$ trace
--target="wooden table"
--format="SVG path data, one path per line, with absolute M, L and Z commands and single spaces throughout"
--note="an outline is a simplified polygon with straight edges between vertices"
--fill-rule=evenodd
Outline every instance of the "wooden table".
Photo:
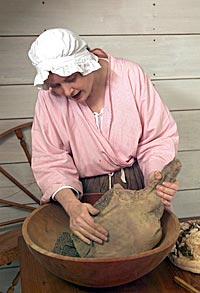
M 189 292 L 176 284 L 173 279 L 175 275 L 183 279 L 200 291 L 200 275 L 184 271 L 172 265 L 168 259 L 165 259 L 158 267 L 148 274 L 137 280 L 131 283 L 111 288 L 90 288 L 82 287 L 72 284 L 60 279 L 45 269 L 42 265 L 38 263 L 29 251 L 24 241 L 23 237 L 19 237 L 20 261 L 20 267 L 21 281 L 22 293 L 61 293 L 65 292 L 69 293 L 88 292 L 97 293 L 116 292 L 155 293 L 176 293 L 174 292 L 185 293 Z

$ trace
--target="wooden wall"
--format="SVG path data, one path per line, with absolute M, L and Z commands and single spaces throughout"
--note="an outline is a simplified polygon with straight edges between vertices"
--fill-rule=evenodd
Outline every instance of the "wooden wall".
M 200 215 L 200 169 L 199 165 L 200 157 L 200 0 L 194 0 L 151 0 L 123 0 L 119 1 L 103 0 L 99 1 L 91 0 L 61 0 L 57 1 L 49 0 L 40 1 L 36 0 L 0 0 L 0 66 L 1 70 L 0 81 L 0 133 L 15 125 L 32 120 L 37 93 L 37 89 L 32 86 L 35 72 L 27 56 L 28 49 L 36 36 L 46 29 L 57 27 L 65 27 L 73 30 L 82 36 L 89 44 L 91 48 L 100 47 L 113 55 L 127 58 L 140 64 L 152 80 L 177 122 L 180 135 L 180 143 L 178 155 L 182 162 L 183 168 L 179 177 L 180 189 L 174 201 L 175 211 L 179 217 Z M 1 145 L 0 162 L 7 170 L 11 170 L 13 174 L 39 195 L 39 191 L 32 175 L 28 170 L 27 163 L 18 149 L 13 147 L 13 143 L 3 141 Z M 32 204 L 25 196 L 10 184 L 8 180 L 0 175 L 0 197 L 9 200 L 15 200 Z M 24 212 L 20 214 L 17 210 L 1 206 L 0 211 L 0 220 L 7 220 L 17 215 L 21 217 Z M 6 289 L 0 287 L 0 292 Z M 0 280 L 4 274 L 0 274 Z M 30 134 L 26 133 L 30 139 Z

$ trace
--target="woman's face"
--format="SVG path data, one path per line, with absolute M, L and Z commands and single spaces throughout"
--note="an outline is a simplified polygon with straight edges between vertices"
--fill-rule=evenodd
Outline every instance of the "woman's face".
M 47 80 L 46 79 L 45 84 L 50 88 L 51 88 L 52 93 L 57 96 L 64 96 L 77 102 L 86 102 L 92 91 L 93 86 L 94 82 L 94 78 L 93 73 L 91 73 L 85 76 L 83 76 L 79 73 L 77 72 L 67 77 L 63 77 L 53 73 L 50 73 Z

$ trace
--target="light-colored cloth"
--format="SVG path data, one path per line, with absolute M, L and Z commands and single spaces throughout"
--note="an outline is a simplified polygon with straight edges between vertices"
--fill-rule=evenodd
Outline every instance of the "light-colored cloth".
M 99 113 L 95 112 L 93 112 L 95 119 L 97 127 L 101 132 L 102 127 L 103 113 L 103 107 Z
M 43 193 L 41 203 L 48 202 L 52 194 L 62 186 L 71 186 L 82 193 L 82 184 L 78 179 L 93 176 L 111 173 L 122 168 L 132 166 L 136 157 L 146 180 L 151 171 L 160 170 L 177 155 L 178 137 L 176 124 L 169 111 L 163 103 L 151 82 L 137 64 L 123 59 L 119 59 L 109 56 L 109 77 L 107 83 L 101 133 L 96 124 L 94 114 L 86 104 L 77 103 L 63 96 L 59 97 L 52 95 L 50 91 L 40 90 L 36 104 L 34 121 L 32 129 L 32 166 L 35 177 Z
M 28 55 L 31 60 L 37 71 L 37 74 L 34 81 L 34 85 L 38 87 L 43 87 L 44 81 L 48 78 L 49 72 L 57 74 L 61 76 L 69 76 L 75 72 L 79 72 L 83 75 L 86 75 L 100 68 L 101 67 L 98 61 L 98 57 L 87 50 L 87 46 L 86 42 L 73 32 L 66 29 L 57 28 L 55 29 L 50 29 L 44 32 L 33 42 L 29 51 Z

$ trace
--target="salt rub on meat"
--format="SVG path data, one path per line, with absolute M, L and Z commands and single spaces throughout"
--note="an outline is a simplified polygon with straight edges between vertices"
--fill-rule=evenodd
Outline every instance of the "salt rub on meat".
M 175 159 L 165 166 L 162 171 L 162 178 L 159 180 L 154 180 L 147 188 L 139 190 L 129 190 L 125 189 L 119 184 L 114 185 L 114 187 L 105 193 L 94 205 L 94 207 L 101 211 L 95 218 L 95 222 L 100 224 L 109 232 L 108 241 L 103 244 L 99 244 L 93 241 L 89 244 L 87 244 L 71 232 L 70 237 L 79 256 L 85 258 L 91 258 L 116 257 L 133 255 L 142 252 L 149 250 L 156 246 L 162 238 L 162 229 L 160 220 L 164 211 L 164 206 L 159 196 L 156 195 L 155 190 L 156 186 L 165 181 L 174 182 L 181 168 L 181 164 L 179 160 Z M 55 245 L 54 252 L 59 249 L 59 253 L 63 254 L 61 245 L 66 248 L 68 244 L 63 242 L 62 235 Z

